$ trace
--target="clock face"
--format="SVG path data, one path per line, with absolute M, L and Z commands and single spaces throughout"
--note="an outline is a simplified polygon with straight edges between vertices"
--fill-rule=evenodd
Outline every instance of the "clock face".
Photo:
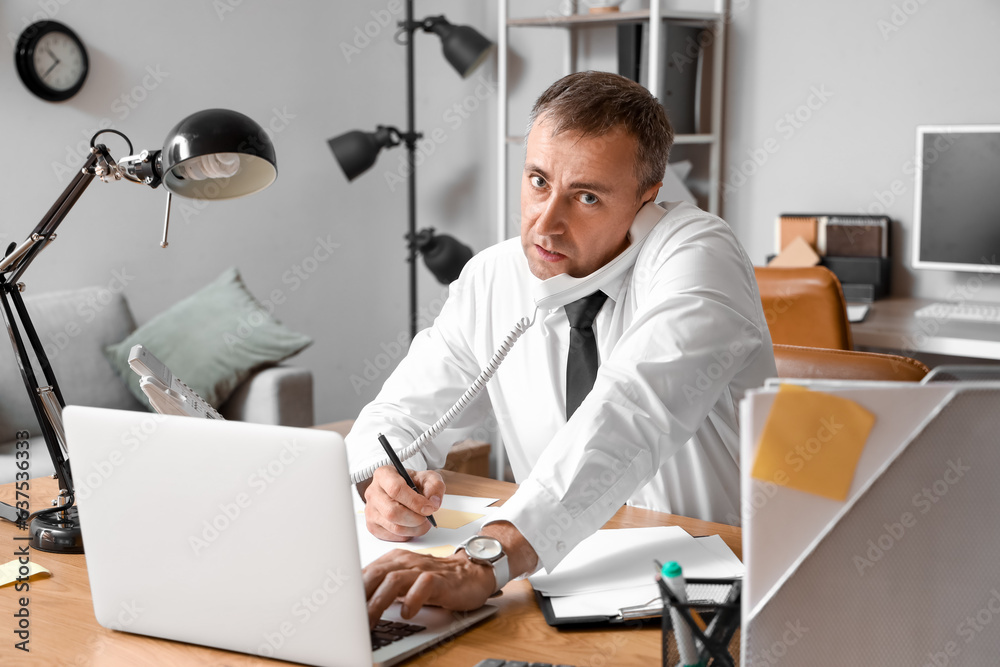
M 35 45 L 32 62 L 35 72 L 43 83 L 54 90 L 61 91 L 69 90 L 81 80 L 86 72 L 85 56 L 82 45 L 63 32 L 53 31 L 43 35 Z
M 80 90 L 88 73 L 89 65 L 87 54 L 82 42 L 71 29 L 55 21 L 40 21 L 26 28 L 19 38 L 15 58 L 18 74 L 29 91 L 46 101 L 61 101 L 70 98 Z

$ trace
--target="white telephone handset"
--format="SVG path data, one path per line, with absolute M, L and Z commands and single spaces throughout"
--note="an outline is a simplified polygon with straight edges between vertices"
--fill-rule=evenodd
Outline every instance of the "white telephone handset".
M 612 260 L 588 276 L 576 278 L 563 274 L 547 279 L 535 288 L 534 299 L 537 309 L 555 309 L 566 305 L 599 289 L 609 281 L 625 272 L 634 264 L 647 235 L 668 212 L 653 202 L 649 202 L 639 210 L 629 231 L 629 246 Z M 525 317 L 518 322 L 474 382 L 449 410 L 411 444 L 397 454 L 401 461 L 411 458 L 451 423 L 473 398 L 479 394 L 496 371 L 514 343 L 535 321 Z M 351 474 L 351 482 L 357 484 L 369 479 L 377 468 L 393 464 L 389 459 L 385 458 Z
M 588 295 L 599 289 L 609 281 L 625 272 L 633 265 L 647 235 L 667 212 L 652 201 L 642 207 L 637 214 L 629 231 L 629 246 L 608 263 L 585 277 L 577 278 L 562 274 L 549 278 L 536 287 L 534 297 L 536 307 L 540 309 L 554 309 L 564 306 Z

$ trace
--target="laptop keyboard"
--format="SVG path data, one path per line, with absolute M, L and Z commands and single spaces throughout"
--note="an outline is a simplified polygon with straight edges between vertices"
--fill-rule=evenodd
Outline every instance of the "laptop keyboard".
M 511 660 L 507 660 L 491 658 L 478 663 L 473 667 L 573 667 L 568 665 L 557 664 L 536 662 L 531 662 Z
M 383 620 L 380 620 L 371 632 L 371 642 L 372 650 L 374 651 L 400 640 L 422 630 L 426 629 L 424 626 Z

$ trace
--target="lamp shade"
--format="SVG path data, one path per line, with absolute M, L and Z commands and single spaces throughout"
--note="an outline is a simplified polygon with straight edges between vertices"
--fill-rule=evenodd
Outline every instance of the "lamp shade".
M 163 186 L 173 193 L 188 198 L 217 200 L 239 197 L 264 189 L 276 179 L 277 171 L 274 147 L 264 129 L 249 117 L 234 111 L 223 109 L 209 109 L 192 114 L 181 121 L 167 134 L 161 155 L 161 167 Z
M 435 235 L 433 227 L 419 231 L 415 241 L 417 249 L 422 255 L 427 268 L 441 284 L 449 284 L 458 278 L 465 265 L 473 256 L 473 250 L 450 235 Z
M 387 147 L 397 145 L 398 141 L 393 138 L 391 129 L 385 126 L 379 126 L 374 133 L 356 130 L 350 131 L 328 140 L 329 145 L 338 163 L 350 182 L 373 166 L 381 149 Z
M 492 50 L 494 44 L 472 27 L 453 25 L 442 17 L 432 25 L 432 31 L 441 38 L 443 52 L 446 59 L 463 78 L 467 77 L 482 63 Z

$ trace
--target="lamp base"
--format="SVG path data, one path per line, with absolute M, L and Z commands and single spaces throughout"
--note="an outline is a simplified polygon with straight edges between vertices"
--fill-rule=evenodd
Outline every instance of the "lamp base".
M 53 553 L 76 554 L 84 554 L 84 549 L 77 508 L 72 506 L 67 512 L 40 516 L 32 520 L 30 525 L 31 535 L 30 546 L 36 550 Z

